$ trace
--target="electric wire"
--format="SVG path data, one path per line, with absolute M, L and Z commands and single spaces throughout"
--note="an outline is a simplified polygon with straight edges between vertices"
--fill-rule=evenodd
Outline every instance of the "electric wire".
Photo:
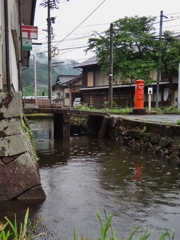
M 78 28 L 93 14 L 106 0 L 102 0 L 104 1 L 100 3 L 87 17 L 79 24 L 68 34 L 53 47 L 55 47 L 60 43 L 63 41 L 69 36 Z

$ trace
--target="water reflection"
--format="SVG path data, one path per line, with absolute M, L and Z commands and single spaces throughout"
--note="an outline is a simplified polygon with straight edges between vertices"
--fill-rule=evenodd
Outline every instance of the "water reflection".
M 104 139 L 100 140 L 93 137 L 76 137 L 66 141 L 54 141 L 53 136 L 53 128 L 52 121 L 30 122 L 31 128 L 35 135 L 36 148 L 40 161 L 39 161 L 42 184 L 47 196 L 45 202 L 37 206 L 31 206 L 31 217 L 32 221 L 42 216 L 44 219 L 37 231 L 47 233 L 42 239 L 48 240 L 73 239 L 73 226 L 75 226 L 80 236 L 85 237 L 92 235 L 92 239 L 97 239 L 100 234 L 100 227 L 96 215 L 97 209 L 103 218 L 104 208 L 108 214 L 114 214 L 113 223 L 117 237 L 127 239 L 132 231 L 138 226 L 141 226 L 140 232 L 145 231 L 147 227 L 152 234 L 150 239 L 158 239 L 165 228 L 171 228 L 175 230 L 175 239 L 180 239 L 180 231 L 178 222 L 180 215 L 180 205 L 179 201 L 180 193 L 180 171 L 177 166 L 148 153 L 134 151 L 110 140 Z M 136 236 L 135 240 L 140 238 Z

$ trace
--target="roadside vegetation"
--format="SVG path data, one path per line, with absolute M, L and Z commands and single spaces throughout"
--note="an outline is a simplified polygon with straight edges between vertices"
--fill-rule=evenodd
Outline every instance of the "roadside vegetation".
M 32 224 L 31 223 L 29 219 L 29 207 L 25 213 L 24 222 L 19 224 L 21 225 L 20 226 L 17 224 L 16 213 L 14 217 L 14 222 L 5 216 L 5 223 L 0 223 L 0 240 L 30 240 L 37 239 L 35 238 L 41 239 L 42 235 L 44 240 L 44 235 L 45 235 L 44 231 L 43 233 L 36 234 L 37 228 L 40 223 L 41 223 L 42 219 L 41 217 L 36 223 Z M 116 237 L 112 224 L 112 221 L 113 215 L 107 216 L 105 209 L 104 211 L 105 217 L 105 221 L 103 222 L 102 218 L 98 212 L 96 212 L 96 215 L 99 221 L 101 232 L 101 234 L 98 240 L 124 240 L 124 239 Z M 165 229 L 162 235 L 157 239 L 162 240 L 174 240 L 174 235 L 175 237 L 174 231 L 171 229 Z M 151 233 L 150 233 L 147 228 L 146 230 L 139 238 L 139 240 L 145 240 L 150 239 Z M 79 236 L 77 236 L 77 232 L 75 226 L 74 229 L 74 240 L 92 240 L 91 236 L 83 238 Z M 131 234 L 127 239 L 128 240 L 133 240 L 133 237 L 138 234 L 138 229 L 139 231 L 140 227 L 137 227 Z
M 129 107 L 121 108 L 117 108 L 114 104 L 114 108 L 112 109 L 108 108 L 108 106 L 105 102 L 104 107 L 105 108 L 99 109 L 94 108 L 91 106 L 87 106 L 87 104 L 85 104 L 82 106 L 77 106 L 73 109 L 85 111 L 99 112 L 102 112 L 112 114 L 132 114 L 133 110 L 134 109 Z M 154 114 L 160 115 L 167 114 L 180 114 L 180 112 L 177 108 L 176 106 L 168 106 L 170 107 L 155 108 L 151 108 L 151 113 Z M 148 108 L 145 108 L 147 113 L 148 113 Z

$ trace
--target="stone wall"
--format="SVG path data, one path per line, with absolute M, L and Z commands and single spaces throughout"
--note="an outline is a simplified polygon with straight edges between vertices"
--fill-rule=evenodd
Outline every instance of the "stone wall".
M 176 162 L 179 166 L 180 162 L 180 126 L 170 125 L 166 124 L 154 123 L 142 122 L 125 119 L 117 118 L 111 118 L 109 122 L 108 132 L 108 136 L 112 138 L 116 141 L 118 141 L 133 148 L 142 149 L 148 152 L 152 152 L 161 156 L 173 162 Z
M 15 93 L 8 94 L 4 93 L 0 93 L 0 174 L 0 201 L 19 199 L 24 200 L 30 199 L 37 200 L 45 200 L 45 194 L 42 188 L 40 178 L 38 166 L 37 162 L 35 159 L 34 151 L 31 143 L 28 134 L 23 127 L 22 123 L 23 119 L 22 104 L 21 95 L 20 91 Z

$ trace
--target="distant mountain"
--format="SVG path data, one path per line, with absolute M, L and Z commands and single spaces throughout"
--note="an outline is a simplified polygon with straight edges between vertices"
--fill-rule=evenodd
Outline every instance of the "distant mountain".
M 52 84 L 54 84 L 58 75 L 77 75 L 81 74 L 81 71 L 77 69 L 72 68 L 79 63 L 78 62 L 73 60 L 63 60 L 56 57 L 57 58 L 52 58 Z M 38 56 L 37 54 L 38 57 L 36 57 L 36 68 L 37 78 L 37 82 L 39 85 L 43 85 L 47 86 L 48 84 L 48 69 L 47 56 L 43 55 Z M 34 84 L 34 74 L 33 59 L 30 59 L 29 66 L 29 68 L 23 71 L 22 70 L 22 75 L 23 87 L 26 87 Z

